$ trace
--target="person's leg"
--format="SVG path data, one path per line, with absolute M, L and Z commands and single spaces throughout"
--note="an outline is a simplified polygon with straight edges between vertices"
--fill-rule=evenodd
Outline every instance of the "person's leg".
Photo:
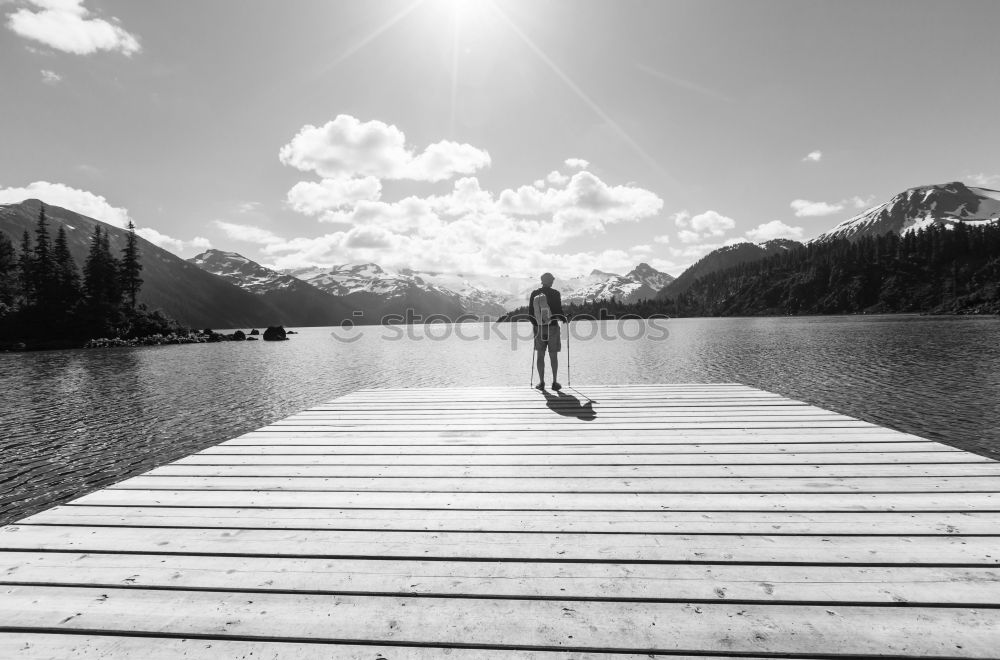
M 545 359 L 544 361 L 545 353 L 545 344 L 542 342 L 536 351 L 537 355 L 537 369 L 540 383 L 544 383 L 545 379 Z
M 550 350 L 549 353 L 551 365 L 552 377 L 552 382 L 557 382 L 558 360 L 558 352 Z

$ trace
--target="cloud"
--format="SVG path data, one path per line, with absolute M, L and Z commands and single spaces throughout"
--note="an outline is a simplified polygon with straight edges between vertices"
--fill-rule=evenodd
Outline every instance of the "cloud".
M 268 230 L 253 226 L 227 222 L 225 221 L 215 220 L 212 224 L 221 230 L 230 239 L 259 244 L 279 244 L 285 242 L 285 239 Z
M 25 187 L 12 187 L 0 189 L 0 203 L 18 203 L 27 199 L 39 199 L 48 205 L 58 206 L 107 223 L 122 228 L 126 227 L 130 218 L 127 209 L 111 206 L 104 197 L 84 190 L 76 189 L 60 183 L 51 183 L 44 181 L 36 181 Z
M 735 227 L 735 221 L 731 218 L 722 215 L 712 210 L 709 210 L 701 214 L 690 217 L 689 226 L 695 231 L 706 235 L 719 236 L 724 235 L 726 231 Z
M 235 209 L 237 213 L 244 214 L 253 212 L 257 210 L 261 207 L 261 203 L 257 201 L 245 201 L 237 204 Z
M 136 234 L 147 240 L 157 246 L 177 254 L 189 249 L 201 251 L 208 250 L 211 246 L 210 241 L 203 237 L 196 237 L 190 241 L 186 241 L 168 236 L 150 227 L 142 227 L 136 229 Z
M 55 72 L 47 69 L 41 70 L 42 82 L 49 85 L 55 85 L 59 83 L 63 80 L 62 76 Z
M 639 244 L 631 247 L 630 251 L 632 254 L 645 256 L 651 254 L 653 251 L 653 247 L 648 244 Z
M 801 159 L 804 162 L 817 162 L 821 161 L 822 157 L 822 152 L 818 150 L 814 150 Z
M 653 241 L 657 243 L 666 244 L 670 244 L 671 240 L 669 235 L 664 234 L 660 235 L 654 236 Z
M 568 167 L 576 169 L 584 169 L 588 168 L 590 164 L 587 160 L 579 158 L 567 158 L 563 163 Z
M 804 231 L 802 227 L 798 227 L 790 226 L 778 220 L 775 220 L 770 222 L 761 224 L 754 229 L 748 230 L 745 234 L 752 242 L 762 242 L 779 238 L 788 238 L 798 240 L 802 238 Z
M 843 202 L 838 203 L 816 202 L 800 199 L 795 199 L 790 204 L 791 208 L 795 211 L 794 215 L 797 217 L 821 217 L 835 214 L 843 210 L 844 206 Z
M 984 173 L 980 173 L 978 174 L 972 174 L 965 177 L 965 180 L 972 184 L 973 186 L 989 188 L 1000 188 L 1000 174 L 989 175 Z
M 687 227 L 690 219 L 691 215 L 687 210 L 683 210 L 672 214 L 670 217 L 674 220 L 676 227 Z
M 470 174 L 490 165 L 490 157 L 487 152 L 468 145 L 445 140 L 430 145 L 419 153 L 407 147 L 404 133 L 395 126 L 376 120 L 363 122 L 349 115 L 342 114 L 320 127 L 305 125 L 279 152 L 279 158 L 282 163 L 304 171 L 312 171 L 325 178 L 333 179 L 363 177 L 434 182 L 449 179 L 461 174 Z
M 863 198 L 859 196 L 855 196 L 846 201 L 851 204 L 854 208 L 859 209 L 864 209 L 868 208 L 872 206 L 874 200 L 874 196 L 870 196 L 866 198 Z
M 533 183 L 494 192 L 483 188 L 474 172 L 491 164 L 487 151 L 449 141 L 435 142 L 420 152 L 407 146 L 402 130 L 380 121 L 363 122 L 344 114 L 321 127 L 306 126 L 278 153 L 282 163 L 318 174 L 322 180 L 297 182 L 287 193 L 288 204 L 295 211 L 338 226 L 338 230 L 317 237 L 284 239 L 260 227 L 217 221 L 216 226 L 233 239 L 258 243 L 271 264 L 279 268 L 371 261 L 390 267 L 407 267 L 421 270 L 490 274 L 557 269 L 567 272 L 588 272 L 595 267 L 619 267 L 635 257 L 623 250 L 567 253 L 559 251 L 572 237 L 605 232 L 610 225 L 651 217 L 662 210 L 663 201 L 654 193 L 635 185 L 611 185 L 583 168 L 589 164 L 581 159 L 566 159 L 575 171 L 570 175 L 555 170 Z M 454 178 L 450 192 L 413 195 L 397 200 L 383 199 L 383 181 L 392 179 L 434 182 Z
M 568 176 L 561 173 L 558 171 L 554 170 L 548 174 L 546 178 L 547 182 L 554 185 L 561 186 L 565 185 L 569 180 Z
M 83 0 L 28 0 L 39 10 L 33 11 L 28 8 L 21 8 L 8 15 L 7 27 L 18 35 L 44 44 L 61 51 L 84 56 L 99 51 L 117 51 L 129 56 L 140 51 L 140 45 L 136 37 L 122 28 L 114 18 L 109 21 L 99 18 L 90 18 L 90 11 L 83 6 Z
M 324 179 L 320 182 L 299 182 L 287 192 L 287 201 L 294 210 L 307 215 L 318 215 L 331 210 L 353 205 L 361 201 L 377 201 L 381 195 L 381 183 L 376 177 L 368 176 L 363 178 L 351 179 Z
M 572 253 L 560 252 L 560 247 L 573 237 L 589 233 L 601 233 L 614 223 L 635 221 L 658 213 L 663 201 L 649 190 L 628 186 L 607 184 L 589 172 L 580 171 L 570 177 L 566 187 L 540 190 L 531 186 L 503 190 L 498 196 L 482 188 L 475 176 L 456 180 L 450 193 L 423 197 L 413 196 L 396 201 L 363 200 L 345 208 L 339 207 L 323 211 L 320 219 L 344 225 L 345 229 L 314 238 L 281 239 L 265 229 L 215 222 L 231 237 L 263 244 L 263 251 L 277 268 L 350 262 L 373 261 L 386 265 L 444 272 L 491 273 L 530 272 L 557 269 L 563 272 L 588 272 L 595 267 L 620 267 L 631 258 L 612 251 Z

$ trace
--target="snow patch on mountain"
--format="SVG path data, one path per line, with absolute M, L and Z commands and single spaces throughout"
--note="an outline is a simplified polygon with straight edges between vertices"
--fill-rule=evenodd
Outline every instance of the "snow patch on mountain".
M 856 240 L 864 236 L 881 235 L 892 232 L 902 235 L 935 225 L 953 227 L 957 223 L 987 224 L 1000 220 L 1000 191 L 968 186 L 960 182 L 942 184 L 912 188 L 839 224 L 829 231 L 822 234 L 814 240 L 820 242 L 842 238 Z

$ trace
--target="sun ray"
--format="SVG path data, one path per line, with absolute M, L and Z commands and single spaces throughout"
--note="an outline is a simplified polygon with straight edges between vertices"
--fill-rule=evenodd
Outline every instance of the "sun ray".
M 606 112 L 578 85 L 525 33 L 516 24 L 495 2 L 488 2 L 491 8 L 532 52 L 575 94 L 627 144 L 649 165 L 662 176 L 668 179 L 671 184 L 677 183 L 673 176 L 668 172 L 616 121 Z
M 452 59 L 451 76 L 451 85 L 449 137 L 455 139 L 458 85 L 459 53 L 461 45 L 460 41 L 461 35 L 461 22 L 462 16 L 460 11 L 452 11 L 453 27 Z
M 426 0 L 416 0 L 393 15 L 357 42 L 351 46 L 333 60 L 327 67 L 327 71 L 335 67 L 355 54 L 395 25 L 397 23 L 423 4 Z

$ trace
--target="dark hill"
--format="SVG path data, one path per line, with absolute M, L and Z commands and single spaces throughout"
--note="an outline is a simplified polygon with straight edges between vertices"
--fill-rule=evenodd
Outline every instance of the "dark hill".
M 225 328 L 259 325 L 298 324 L 295 320 L 289 319 L 267 301 L 208 273 L 138 236 L 144 281 L 139 299 L 151 309 L 159 309 L 183 324 L 198 328 L 210 327 Z M 82 269 L 95 226 L 99 225 L 108 232 L 111 250 L 117 257 L 125 244 L 126 230 L 116 227 L 59 207 L 46 205 L 50 234 L 54 237 L 60 224 L 65 226 L 70 249 L 78 269 Z M 16 246 L 20 246 L 21 237 L 25 229 L 33 233 L 42 202 L 32 199 L 16 204 L 0 205 L 0 230 L 8 235 Z

